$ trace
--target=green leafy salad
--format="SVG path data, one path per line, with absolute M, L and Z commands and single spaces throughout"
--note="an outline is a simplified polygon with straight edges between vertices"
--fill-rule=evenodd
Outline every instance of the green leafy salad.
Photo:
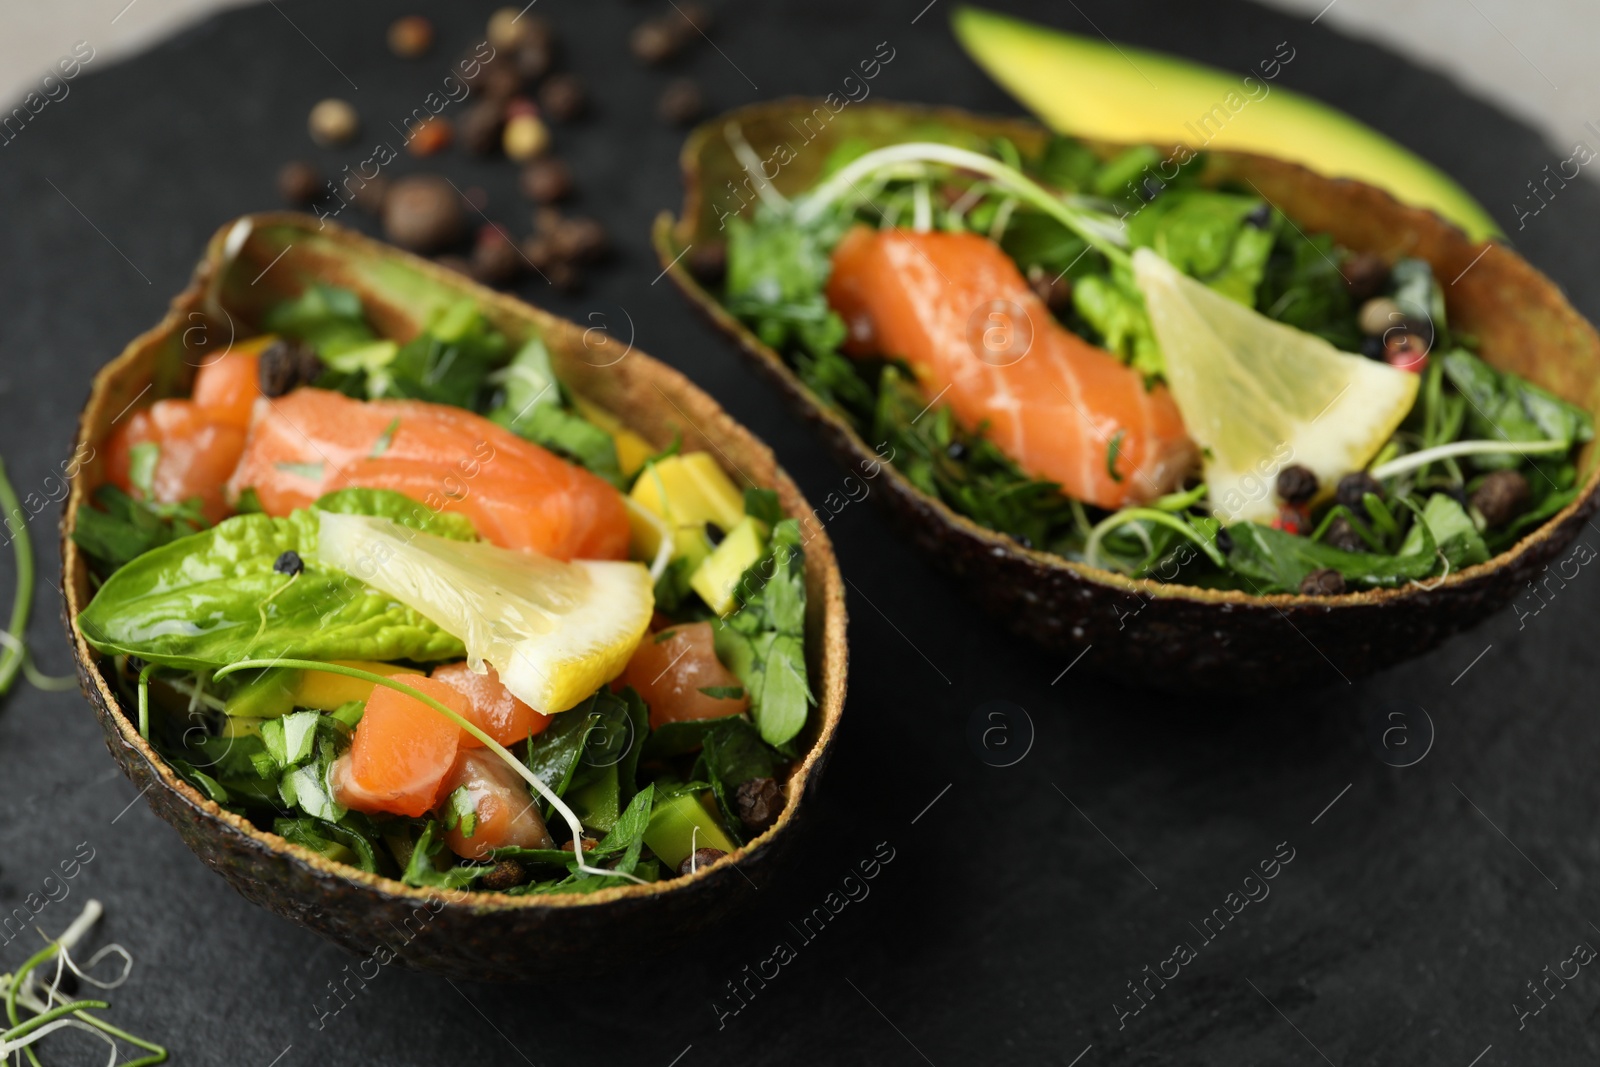
M 1587 412 L 1480 358 L 1473 338 L 1450 328 L 1441 284 L 1423 259 L 1386 261 L 1305 232 L 1252 187 L 1204 182 L 1205 155 L 1168 168 L 1155 148 L 1137 146 L 1107 160 L 1059 136 L 1026 158 L 1010 140 L 962 144 L 913 140 L 884 147 L 841 141 L 812 189 L 788 198 L 752 172 L 760 200 L 749 214 L 725 216 L 726 269 L 717 298 L 920 490 L 1021 545 L 1136 577 L 1257 593 L 1331 594 L 1433 580 L 1500 553 L 1572 501 L 1580 490 L 1575 451 L 1594 436 Z M 1020 355 L 985 352 L 990 320 L 1024 336 Z
M 266 334 L 204 361 L 190 397 L 164 400 L 120 423 L 105 446 L 108 480 L 76 514 L 73 537 L 91 562 L 95 596 L 75 621 L 86 640 L 109 659 L 140 732 L 189 783 L 219 806 L 327 858 L 419 886 L 529 894 L 579 892 L 677 877 L 713 863 L 774 825 L 785 805 L 786 771 L 801 750 L 813 699 L 807 674 L 805 554 L 800 530 L 769 489 L 738 489 L 708 454 L 655 449 L 610 413 L 570 394 L 556 379 L 541 339 L 516 346 L 467 301 L 446 307 L 405 344 L 376 335 L 355 292 L 318 284 L 264 316 Z

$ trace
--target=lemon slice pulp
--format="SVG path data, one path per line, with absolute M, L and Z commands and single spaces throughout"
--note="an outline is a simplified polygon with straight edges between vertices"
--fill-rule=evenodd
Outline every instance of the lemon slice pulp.
M 1153 251 L 1141 248 L 1133 256 L 1134 272 L 1165 360 L 1167 382 L 1190 435 L 1206 450 L 1204 469 L 1213 516 L 1225 522 L 1270 521 L 1276 514 L 1274 486 L 1277 473 L 1293 463 L 1310 468 L 1327 489 L 1346 473 L 1363 468 L 1385 443 L 1413 406 L 1421 377 L 1377 361 L 1339 351 L 1323 339 L 1272 320 L 1186 276 Z
M 320 512 L 316 558 L 383 592 L 419 612 L 462 641 L 474 670 L 487 661 L 514 695 L 546 715 L 571 709 L 622 672 L 649 624 L 655 603 L 648 569 L 636 562 L 576 561 L 571 563 L 479 542 L 462 542 L 413 531 L 381 518 Z

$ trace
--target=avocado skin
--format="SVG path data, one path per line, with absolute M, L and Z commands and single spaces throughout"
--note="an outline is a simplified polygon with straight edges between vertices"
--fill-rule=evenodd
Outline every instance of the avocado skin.
M 799 858 L 843 710 L 848 656 L 843 584 L 827 532 L 818 530 L 806 545 L 808 671 L 818 703 L 786 785 L 787 804 L 774 826 L 736 851 L 734 863 L 718 864 L 697 877 L 579 894 L 521 897 L 418 889 L 332 861 L 226 812 L 179 777 L 137 732 L 136 720 L 119 702 L 110 664 L 86 643 L 73 625 L 90 592 L 87 560 L 71 537 L 74 515 L 96 486 L 90 478 L 77 478 L 64 502 L 61 525 L 63 614 L 79 680 L 115 760 L 155 813 L 174 827 L 191 850 L 247 899 L 366 958 L 385 945 L 400 966 L 464 980 L 526 982 L 636 971 L 641 964 L 671 965 L 668 953 L 705 936 L 758 899 L 752 887 L 783 878 Z M 184 394 L 194 365 L 182 335 L 215 291 L 241 321 L 258 321 L 263 307 L 288 295 L 307 276 L 359 290 L 370 315 L 384 331 L 411 334 L 436 303 L 470 297 L 518 341 L 538 329 L 549 345 L 557 374 L 577 396 L 623 419 L 659 449 L 681 433 L 684 446 L 721 454 L 758 484 L 775 489 L 785 515 L 810 516 L 811 508 L 766 446 L 679 372 L 633 348 L 623 372 L 585 360 L 584 329 L 434 264 L 307 215 L 275 212 L 238 219 L 253 229 L 231 271 L 222 267 L 230 223 L 214 235 L 188 289 L 175 298 L 165 318 L 97 374 L 77 428 L 76 444 L 101 444 L 118 412 L 148 388 L 156 396 Z M 284 248 L 280 269 L 249 285 Z
M 666 271 L 701 312 L 774 382 L 848 469 L 882 471 L 876 492 L 897 532 L 956 582 L 987 616 L 1066 662 L 1124 683 L 1169 691 L 1241 692 L 1344 683 L 1415 657 L 1500 610 L 1527 590 L 1527 582 L 1562 555 L 1600 503 L 1600 470 L 1591 445 L 1579 498 L 1506 553 L 1424 588 L 1377 590 L 1334 597 L 1258 596 L 1130 579 L 1030 549 L 978 525 L 917 489 L 881 458 L 839 413 L 817 401 L 783 360 L 722 307 L 679 260 Z M 1479 337 L 1493 364 L 1515 371 L 1600 417 L 1600 338 L 1552 283 L 1502 243 L 1477 243 L 1432 212 L 1403 205 L 1383 191 L 1356 181 L 1323 177 L 1295 164 L 1242 153 L 1212 152 L 1206 173 L 1210 182 L 1250 183 L 1308 232 L 1330 232 L 1339 243 L 1393 260 L 1405 254 L 1422 257 L 1446 280 L 1451 323 Z M 723 129 L 734 122 L 760 158 L 766 159 L 824 104 L 799 98 L 747 106 L 709 121 L 691 133 L 680 156 L 687 188 L 681 217 L 658 216 L 652 236 L 664 269 L 690 244 L 718 240 L 719 212 L 731 208 L 706 192 L 735 187 L 744 173 L 723 140 Z M 970 147 L 1009 137 L 1026 155 L 1041 147 L 1049 133 L 1031 121 L 980 116 L 959 109 L 863 103 L 840 111 L 772 180 L 778 191 L 791 196 L 811 186 L 832 146 L 849 137 L 875 145 L 939 136 Z M 1127 147 L 1091 141 L 1103 157 Z

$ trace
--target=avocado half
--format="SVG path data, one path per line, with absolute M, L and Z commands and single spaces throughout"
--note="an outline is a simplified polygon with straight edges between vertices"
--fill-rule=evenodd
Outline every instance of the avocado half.
M 1456 182 L 1422 158 L 1345 113 L 1274 83 L 1296 56 L 1291 42 L 1282 42 L 1243 77 L 1171 55 L 1060 31 L 978 8 L 960 6 L 951 16 L 952 28 L 965 49 L 988 74 L 1059 133 L 1135 143 L 1185 144 L 1194 149 L 1258 152 L 1302 164 L 1322 174 L 1366 181 L 1388 190 L 1404 202 L 1436 211 L 1477 239 L 1500 233 L 1489 214 Z
M 891 465 L 879 496 L 901 533 L 939 567 L 953 575 L 986 613 L 1047 650 L 1117 678 L 1166 689 L 1240 690 L 1354 679 L 1420 654 L 1505 606 L 1569 545 L 1597 505 L 1596 442 L 1578 455 L 1582 494 L 1558 514 L 1492 560 L 1429 583 L 1329 597 L 1259 596 L 1130 578 L 1023 546 L 979 525 L 916 488 Z M 1210 152 L 1204 180 L 1255 188 L 1308 233 L 1327 233 L 1352 250 L 1427 259 L 1444 285 L 1451 324 L 1480 340 L 1480 353 L 1491 365 L 1518 373 L 1600 418 L 1600 337 L 1550 281 L 1502 243 L 1476 243 L 1440 217 L 1359 182 L 1324 177 L 1294 163 L 1244 153 Z M 749 106 L 707 122 L 692 133 L 681 153 L 686 195 L 681 217 L 658 216 L 653 235 L 660 261 L 696 306 L 784 391 L 844 464 L 866 470 L 880 459 L 845 417 L 813 396 L 782 358 L 724 309 L 688 268 L 686 249 L 720 242 L 719 218 L 750 209 L 747 177 L 725 136 L 736 129 L 760 160 L 787 159 L 769 177 L 779 193 L 794 194 L 814 186 L 832 149 L 846 139 L 875 147 L 910 140 L 937 140 L 978 148 L 1008 137 L 1027 155 L 1038 153 L 1049 133 L 1030 121 L 984 117 L 957 110 L 889 104 L 829 108 L 826 101 L 794 99 Z M 1107 157 L 1125 146 L 1089 141 Z
M 806 544 L 807 658 L 818 706 L 785 783 L 785 806 L 774 826 L 726 858 L 689 877 L 573 895 L 526 896 L 420 889 L 329 860 L 224 810 L 184 781 L 140 735 L 109 676 L 111 665 L 79 636 L 74 620 L 91 595 L 88 563 L 71 536 L 77 512 L 104 477 L 97 458 L 73 482 L 61 523 L 65 618 L 81 682 L 118 765 L 194 852 L 245 897 L 361 955 L 392 956 L 407 966 L 464 979 L 514 981 L 608 970 L 687 941 L 743 906 L 794 854 L 803 812 L 817 789 L 842 714 L 847 666 L 846 617 L 841 577 L 827 535 L 819 530 Z M 548 344 L 557 376 L 574 394 L 614 415 L 659 448 L 681 435 L 685 451 L 708 450 L 734 476 L 776 490 L 786 515 L 809 516 L 808 505 L 768 448 L 682 375 L 625 342 L 567 322 L 434 264 L 330 224 L 292 213 L 242 217 L 214 235 L 189 287 L 174 300 L 166 317 L 97 374 L 78 426 L 76 446 L 99 457 L 114 421 L 133 404 L 187 394 L 196 366 L 254 330 L 266 308 L 320 281 L 356 290 L 377 330 L 402 341 L 416 335 L 432 310 L 468 296 L 516 343 L 538 333 Z

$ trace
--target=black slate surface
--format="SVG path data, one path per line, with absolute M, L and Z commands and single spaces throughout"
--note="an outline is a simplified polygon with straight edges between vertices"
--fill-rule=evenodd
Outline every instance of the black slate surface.
M 545 988 L 479 987 L 388 969 L 330 1014 L 348 959 L 310 934 L 248 905 L 194 859 L 114 770 L 81 696 L 21 689 L 0 711 L 0 907 L 14 909 L 82 845 L 94 855 L 36 921 L 58 932 L 91 895 L 107 904 L 104 932 L 136 955 L 135 979 L 112 995 L 116 1021 L 169 1042 L 180 1064 L 361 1064 L 1108 1063 L 1497 1065 L 1595 1063 L 1600 974 L 1587 967 L 1536 1002 L 1525 985 L 1600 937 L 1600 839 L 1594 831 L 1600 734 L 1592 725 L 1596 576 L 1575 563 L 1512 611 L 1420 660 L 1365 683 L 1252 698 L 1177 701 L 1090 679 L 969 619 L 948 584 L 899 547 L 865 503 L 848 506 L 830 528 L 853 589 L 849 710 L 804 866 L 782 883 L 757 888 L 748 917 L 688 955 L 630 960 L 612 980 Z M 292 155 L 352 166 L 443 78 L 456 55 L 478 41 L 490 3 L 420 5 L 443 27 L 442 47 L 420 63 L 395 61 L 383 48 L 386 4 L 283 1 L 214 19 L 119 67 L 99 58 L 0 152 L 1 451 L 22 494 L 49 495 L 92 371 L 159 318 L 214 228 L 233 215 L 275 205 L 275 168 Z M 554 22 L 597 103 L 592 119 L 557 135 L 582 184 L 581 207 L 609 225 L 623 258 L 576 298 L 527 285 L 525 295 L 571 317 L 633 322 L 639 346 L 685 370 L 769 441 L 814 500 L 840 487 L 842 475 L 766 388 L 657 276 L 645 236 L 654 213 L 677 204 L 676 134 L 651 115 L 665 73 L 638 69 L 625 55 L 627 29 L 657 6 L 547 0 L 536 9 Z M 1331 101 L 1417 149 L 1458 178 L 1510 228 L 1526 182 L 1569 154 L 1397 55 L 1243 3 L 1008 5 L 1043 20 L 1248 70 L 1287 40 L 1297 53 L 1279 83 Z M 719 108 L 783 94 L 832 92 L 884 40 L 896 51 L 873 96 L 1016 110 L 957 50 L 947 30 L 948 2 L 721 4 L 714 40 L 683 59 Z M 1600 219 L 1600 190 L 1578 182 L 1528 223 L 1517 244 L 1591 315 L 1600 310 L 1600 251 L 1582 235 Z M 44 569 L 30 635 L 45 670 L 65 671 L 51 504 L 31 523 Z M 302 128 L 309 104 L 328 94 L 352 98 L 368 123 L 355 148 L 313 151 Z M 449 154 L 438 167 L 490 192 L 490 216 L 526 228 L 511 166 Z M 892 849 L 893 860 L 809 942 L 790 927 L 830 898 L 860 861 Z M 1293 857 L 1211 941 L 1198 927 L 1274 855 Z M 733 1015 L 729 990 L 782 942 L 796 954 Z M 1129 983 L 1164 968 L 1180 942 L 1196 953 L 1137 1013 Z M 25 957 L 33 934 L 0 946 L 6 968 Z

